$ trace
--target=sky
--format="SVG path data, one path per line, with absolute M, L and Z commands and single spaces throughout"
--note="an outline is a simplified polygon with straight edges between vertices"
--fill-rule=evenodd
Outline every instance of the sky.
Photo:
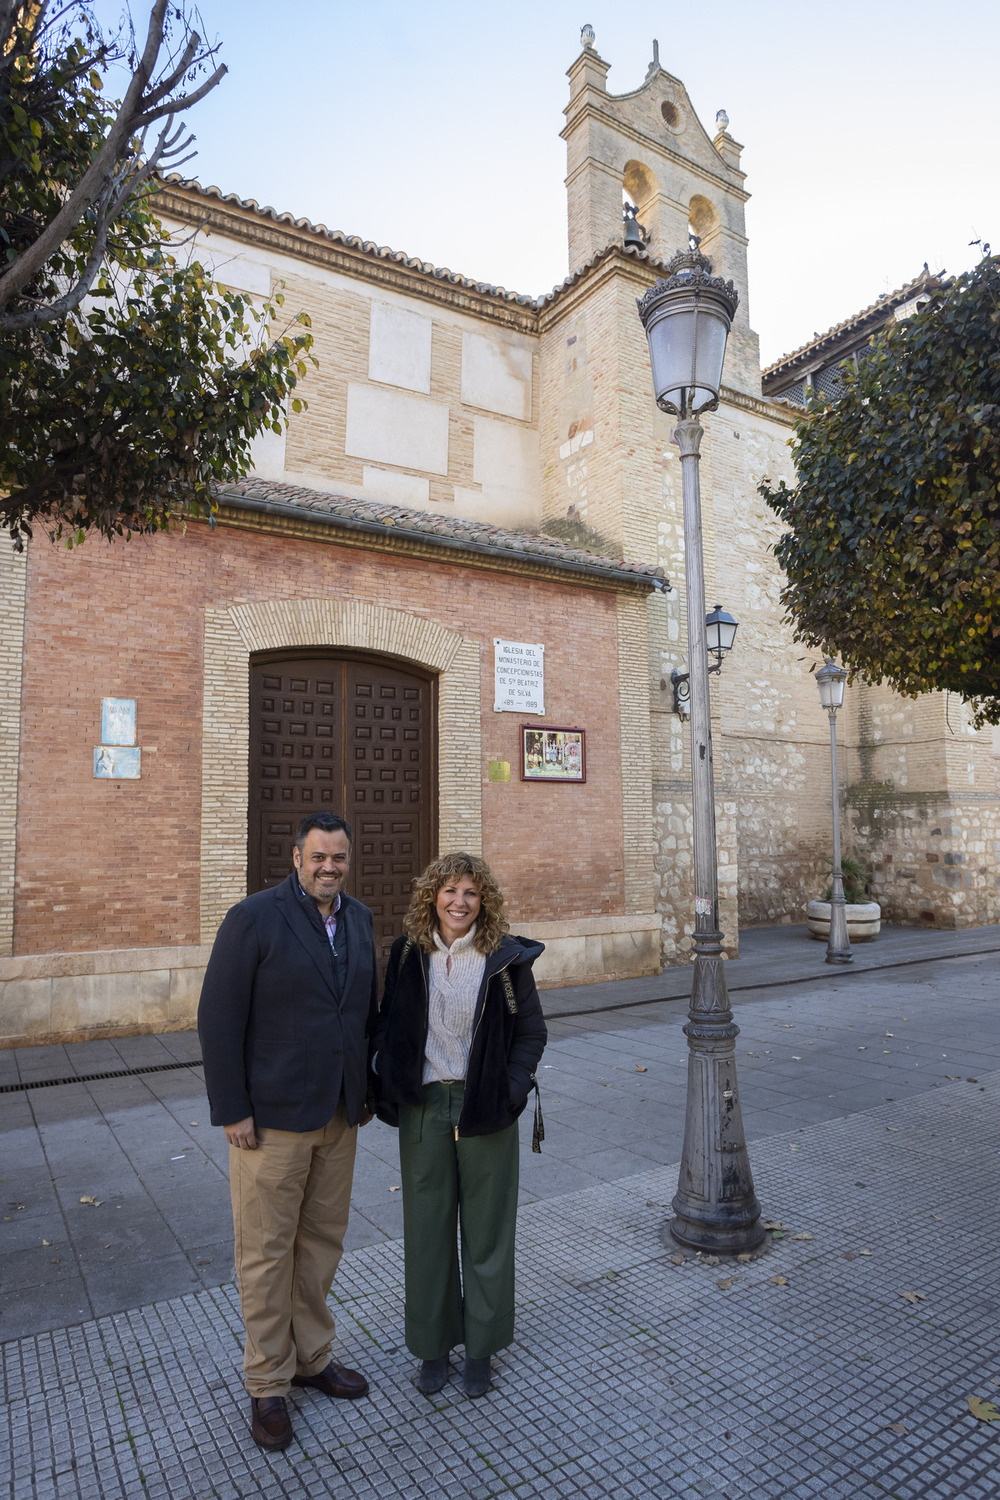
M 205 35 L 220 42 L 229 75 L 189 116 L 198 155 L 180 169 L 185 175 L 486 281 L 537 296 L 566 276 L 565 144 L 559 137 L 569 87 L 564 73 L 580 50 L 580 26 L 592 24 L 612 94 L 639 88 L 658 37 L 662 67 L 682 80 L 710 136 L 717 110 L 725 107 L 747 171 L 750 313 L 767 364 L 915 277 L 923 266 L 960 273 L 979 257 L 970 240 L 1000 241 L 1000 176 L 996 150 L 1000 13 L 997 1 L 834 0 L 824 5 L 785 0 L 677 6 L 638 0 L 505 0 L 504 5 L 425 0 L 419 5 L 390 0 L 200 0 Z M 132 0 L 137 30 L 145 31 L 148 0 Z M 99 17 L 113 20 L 121 4 L 96 0 Z

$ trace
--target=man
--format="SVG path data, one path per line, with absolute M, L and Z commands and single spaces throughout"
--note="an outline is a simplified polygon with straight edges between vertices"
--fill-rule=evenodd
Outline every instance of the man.
M 285 1400 L 290 1384 L 311 1386 L 330 1396 L 356 1398 L 368 1393 L 368 1381 L 330 1360 L 335 1324 L 326 1301 L 342 1252 L 348 1218 L 358 1125 L 367 1123 L 368 1040 L 377 1012 L 376 967 L 372 912 L 342 891 L 350 864 L 351 830 L 343 819 L 322 812 L 303 819 L 297 831 L 292 874 L 278 887 L 251 895 L 229 911 L 218 933 L 205 976 L 199 1008 L 199 1026 L 212 1124 L 223 1126 L 229 1145 L 237 1277 L 246 1332 L 244 1363 L 253 1438 L 263 1449 L 284 1449 L 293 1435 Z

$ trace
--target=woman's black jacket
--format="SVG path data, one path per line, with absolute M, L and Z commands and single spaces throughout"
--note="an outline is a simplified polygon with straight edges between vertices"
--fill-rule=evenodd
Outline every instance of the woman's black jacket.
M 488 955 L 476 1005 L 463 1106 L 458 1125 L 459 1136 L 485 1135 L 511 1126 L 524 1108 L 548 1036 L 531 965 L 544 949 L 541 943 L 508 935 L 494 953 Z M 429 955 L 401 936 L 392 946 L 381 1007 L 372 1044 L 376 1068 L 375 1085 L 378 1117 L 396 1127 L 399 1104 L 421 1105 L 429 1004 Z

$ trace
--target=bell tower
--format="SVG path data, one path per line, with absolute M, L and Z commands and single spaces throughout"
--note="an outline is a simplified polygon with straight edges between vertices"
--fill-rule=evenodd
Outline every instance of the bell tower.
M 568 157 L 567 185 L 570 271 L 575 271 L 611 243 L 622 243 L 623 195 L 635 206 L 637 218 L 649 234 L 648 255 L 665 262 L 678 250 L 686 248 L 691 231 L 700 238 L 700 249 L 711 260 L 714 274 L 732 280 L 741 297 L 726 362 L 726 382 L 747 394 L 760 395 L 759 345 L 748 319 L 744 174 L 739 167 L 742 148 L 729 133 L 726 112 L 717 114 L 715 135 L 711 138 L 697 117 L 683 83 L 660 66 L 658 42 L 640 88 L 618 96 L 607 92 L 608 63 L 598 54 L 592 27 L 583 27 L 581 52 L 568 71 L 570 94 L 564 131 Z

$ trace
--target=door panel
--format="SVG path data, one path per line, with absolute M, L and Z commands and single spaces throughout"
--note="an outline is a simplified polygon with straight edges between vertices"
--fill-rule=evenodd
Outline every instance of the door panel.
M 436 843 L 435 683 L 392 664 L 368 659 L 308 656 L 265 659 L 251 663 L 251 715 L 248 891 L 274 886 L 288 875 L 295 829 L 300 819 L 312 811 L 329 811 L 347 818 L 355 835 L 349 890 L 373 910 L 379 958 L 383 963 L 408 906 L 413 879 L 433 856 Z

